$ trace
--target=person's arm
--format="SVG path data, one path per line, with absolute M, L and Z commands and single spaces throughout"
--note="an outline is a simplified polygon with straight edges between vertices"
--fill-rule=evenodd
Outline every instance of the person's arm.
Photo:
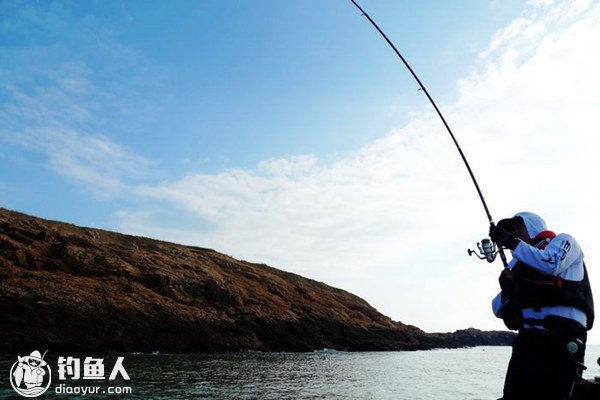
M 544 274 L 556 276 L 563 272 L 583 256 L 582 251 L 579 245 L 572 236 L 565 234 L 560 234 L 551 241 L 543 251 L 539 249 L 521 241 L 512 252 L 513 256 L 524 263 Z

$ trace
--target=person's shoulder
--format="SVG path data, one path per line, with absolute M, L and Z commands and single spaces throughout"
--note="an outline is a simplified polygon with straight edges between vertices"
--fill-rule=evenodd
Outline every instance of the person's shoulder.
M 568 233 L 559 233 L 552 239 L 553 241 L 566 240 L 576 242 L 576 240 L 574 236 Z
M 551 242 L 554 243 L 562 248 L 562 247 L 575 248 L 580 248 L 580 246 L 578 242 L 575 237 L 570 234 L 566 233 L 560 233 L 554 238 L 553 238 Z

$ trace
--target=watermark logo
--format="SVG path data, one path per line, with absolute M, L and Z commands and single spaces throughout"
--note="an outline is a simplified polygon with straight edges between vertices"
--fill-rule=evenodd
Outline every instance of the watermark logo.
M 68 376 L 73 380 L 77 380 L 81 378 L 81 362 L 80 358 L 59 356 L 58 361 L 58 366 L 59 380 L 66 380 Z M 104 380 L 105 376 L 104 359 L 100 358 L 85 357 L 83 365 L 83 379 L 95 379 Z M 116 362 L 108 379 L 113 381 L 119 373 L 124 380 L 131 380 L 123 365 L 124 357 L 118 357 Z
M 10 381 L 13 388 L 21 396 L 30 398 L 37 397 L 44 393 L 49 387 L 51 383 L 51 371 L 49 366 L 44 360 L 45 352 L 43 357 L 39 351 L 35 350 L 28 356 L 17 356 L 18 360 L 13 365 L 10 371 Z
M 83 359 L 71 356 L 59 356 L 57 361 L 56 372 L 58 376 L 58 383 L 54 388 L 49 390 L 51 383 L 51 368 L 44 359 L 46 352 L 42 355 L 36 350 L 28 356 L 17 356 L 18 361 L 13 364 L 10 371 L 10 380 L 13 388 L 20 396 L 32 398 L 40 396 L 46 392 L 62 395 L 75 395 L 79 396 L 96 395 L 125 395 L 132 394 L 132 386 L 112 386 L 114 380 L 129 381 L 130 377 L 123 364 L 124 357 L 118 356 L 111 369 L 105 370 L 104 358 L 85 357 Z M 108 383 L 102 386 L 96 384 L 92 381 L 101 382 Z M 86 384 L 81 385 L 83 379 Z

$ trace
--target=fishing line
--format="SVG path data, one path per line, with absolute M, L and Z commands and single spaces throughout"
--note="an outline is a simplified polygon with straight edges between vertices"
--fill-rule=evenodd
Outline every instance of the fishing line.
M 481 190 L 472 170 L 460 146 L 446 120 L 438 107 L 426 88 L 421 81 L 412 68 L 396 47 L 373 19 L 364 10 L 355 0 L 350 0 L 369 21 L 385 40 L 405 66 L 417 82 L 420 88 L 425 94 L 437 113 L 451 137 L 464 163 L 476 189 L 483 206 L 489 222 L 493 226 L 494 222 Z M 487 253 L 484 252 L 480 246 L 481 253 L 486 255 L 486 259 L 490 262 L 489 251 L 487 248 L 486 239 L 482 240 L 483 247 Z M 502 248 L 500 246 L 498 252 L 500 255 L 505 268 L 507 265 L 506 257 Z M 472 250 L 469 250 L 469 255 L 471 255 Z

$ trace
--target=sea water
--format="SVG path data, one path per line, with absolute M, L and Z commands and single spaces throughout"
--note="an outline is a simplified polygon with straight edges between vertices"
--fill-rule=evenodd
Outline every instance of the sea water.
M 477 347 L 465 349 L 445 349 L 409 352 L 341 352 L 326 350 L 308 353 L 271 353 L 253 352 L 222 354 L 115 354 L 92 355 L 105 359 L 107 377 L 116 356 L 124 356 L 123 364 L 131 380 L 125 381 L 120 376 L 114 381 L 59 380 L 54 369 L 52 386 L 39 398 L 84 399 L 96 398 L 119 399 L 267 399 L 382 399 L 441 400 L 496 399 L 501 397 L 504 375 L 511 351 L 510 347 Z M 104 389 L 110 384 L 130 387 L 132 393 L 125 395 L 57 395 L 54 388 L 60 383 L 69 386 L 99 385 Z M 1 383 L 0 398 L 20 399 L 12 389 L 8 380 L 10 368 L 17 356 L 0 355 Z M 584 377 L 600 376 L 600 367 L 595 363 L 600 354 L 600 345 L 589 345 L 586 357 L 587 370 Z M 56 361 L 49 357 L 49 365 Z

